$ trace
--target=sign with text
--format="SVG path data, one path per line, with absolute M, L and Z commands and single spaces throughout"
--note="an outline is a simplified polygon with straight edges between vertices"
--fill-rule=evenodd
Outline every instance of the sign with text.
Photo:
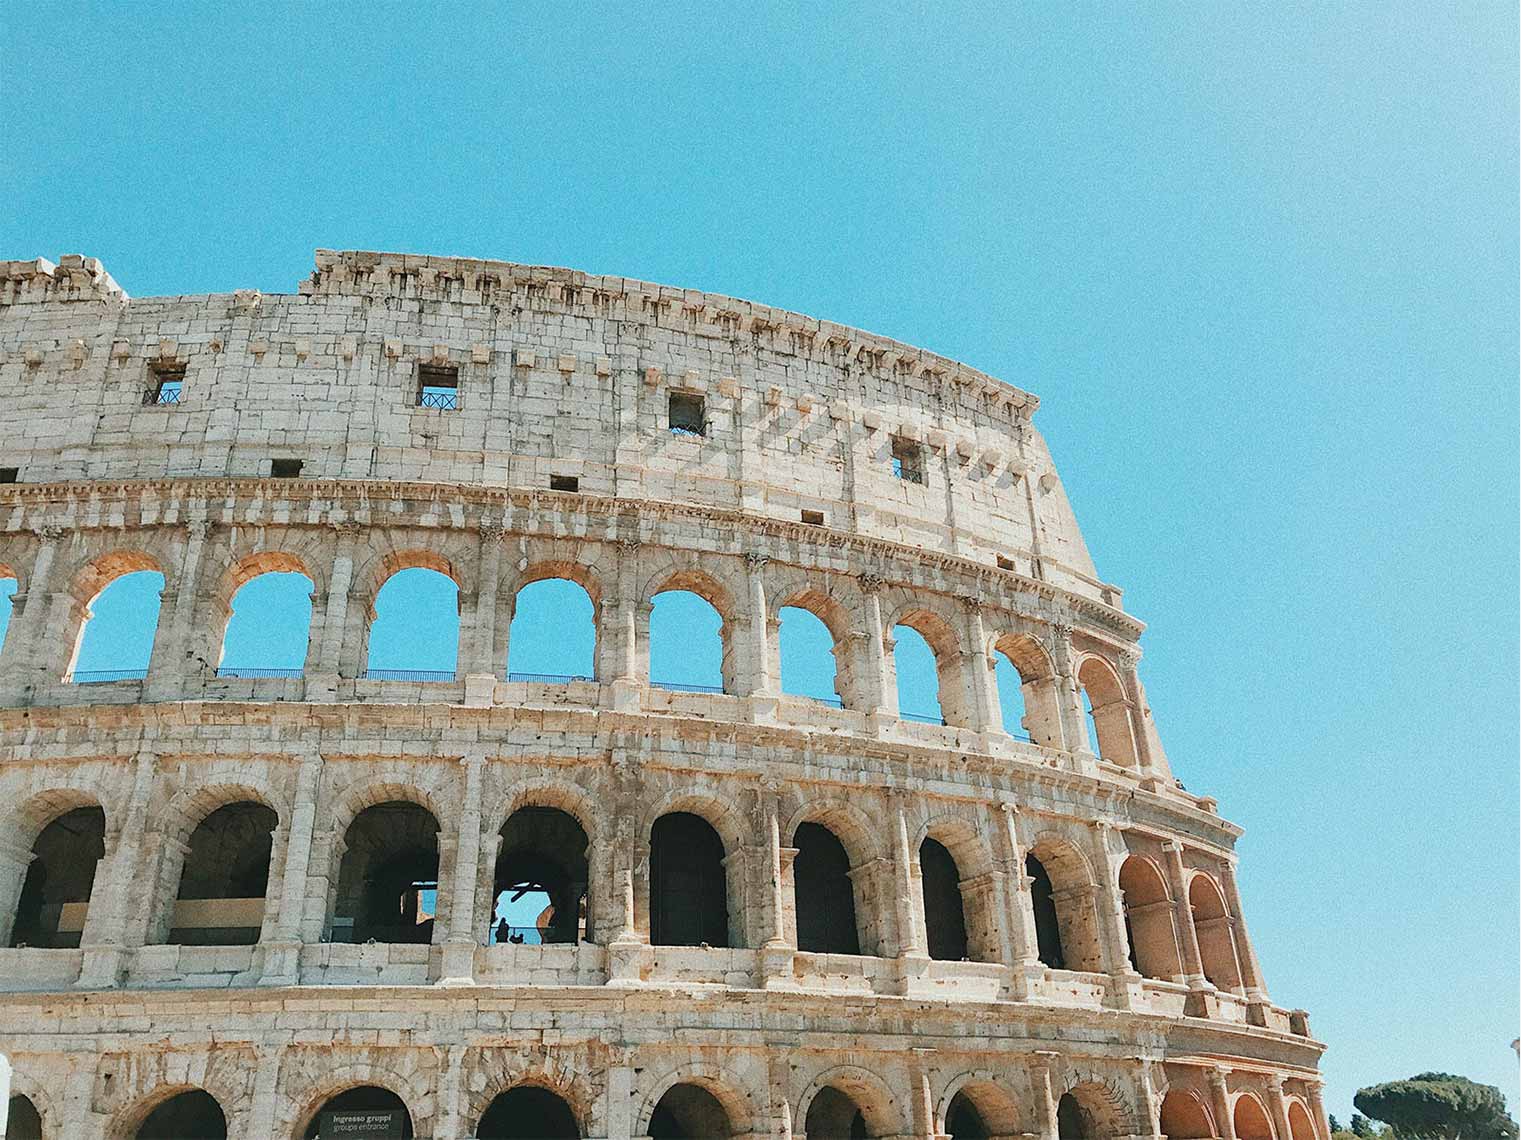
M 320 1117 L 319 1137 L 323 1140 L 400 1140 L 403 1136 L 403 1111 L 391 1109 L 325 1111 Z

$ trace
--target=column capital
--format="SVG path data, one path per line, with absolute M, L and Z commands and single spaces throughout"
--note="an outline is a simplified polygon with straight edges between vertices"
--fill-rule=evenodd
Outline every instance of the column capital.
M 763 570 L 770 561 L 770 555 L 758 552 L 747 552 L 744 557 L 748 570 L 753 573 Z
M 860 588 L 867 593 L 874 593 L 881 590 L 886 585 L 886 581 L 881 575 L 871 571 L 865 571 L 856 576 Z

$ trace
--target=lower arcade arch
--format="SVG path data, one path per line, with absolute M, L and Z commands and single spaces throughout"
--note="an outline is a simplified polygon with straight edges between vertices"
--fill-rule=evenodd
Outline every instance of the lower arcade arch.
M 369 1134 L 408 1140 L 415 1136 L 412 1118 L 402 1098 L 390 1090 L 375 1084 L 351 1087 L 328 1098 L 317 1108 L 301 1135 L 306 1140 L 329 1140 L 334 1137 L 366 1135 L 358 1130 L 362 1122 L 370 1124 Z
M 978 1073 L 953 1088 L 954 1092 L 944 1105 L 940 1133 L 949 1140 L 987 1140 L 1015 1136 L 1024 1131 L 1017 1104 L 1012 1095 L 994 1081 L 990 1074 Z
M 258 941 L 265 908 L 274 831 L 279 821 L 276 812 L 260 802 L 241 801 L 220 806 L 204 817 L 191 833 L 182 865 L 177 896 L 160 917 L 156 941 L 187 945 L 250 945 Z
M 1192 1092 L 1182 1089 L 1171 1089 L 1164 1095 L 1160 1108 L 1160 1131 L 1167 1140 L 1208 1140 L 1216 1135 L 1207 1109 L 1202 1101 Z
M 137 1128 L 129 1133 L 131 1140 L 224 1140 L 228 1134 L 226 1118 L 222 1108 L 215 1098 L 203 1089 L 195 1088 L 181 1091 L 156 1104 L 146 1115 Z
M 438 890 L 439 852 L 439 825 L 432 813 L 414 802 L 398 800 L 371 805 L 356 815 L 345 832 L 332 919 L 332 942 L 427 944 L 433 940 Z
M 23 878 L 7 944 L 13 947 L 78 948 L 99 863 L 105 852 L 105 814 L 99 806 L 84 806 L 63 812 L 41 829 L 31 847 L 31 859 Z
M 589 846 L 587 834 L 575 817 L 558 808 L 524 805 L 511 814 L 500 831 L 501 843 L 493 874 L 491 924 L 487 944 L 570 944 L 595 938 L 588 922 Z
M 1316 1131 L 1310 1114 L 1302 1102 L 1296 1100 L 1290 1100 L 1287 1109 L 1287 1117 L 1291 1140 L 1317 1140 Z
M 1274 1134 L 1269 1117 L 1261 1102 L 1251 1093 L 1242 1093 L 1236 1100 L 1233 1110 L 1233 1121 L 1235 1134 L 1238 1140 L 1274 1140 Z
M 556 1092 L 540 1085 L 522 1084 L 506 1090 L 495 1097 L 486 1110 L 472 1135 L 477 1140 L 579 1140 L 582 1134 L 570 1105 Z
M 41 1115 L 32 1100 L 24 1095 L 17 1094 L 10 1097 L 8 1103 L 7 1131 L 3 1134 L 7 1140 L 43 1140 L 43 1128 Z
M 721 1100 L 710 1088 L 696 1082 L 681 1082 L 673 1085 L 661 1096 L 653 1111 L 645 1134 L 653 1140 L 727 1140 L 735 1135 L 734 1121 Z

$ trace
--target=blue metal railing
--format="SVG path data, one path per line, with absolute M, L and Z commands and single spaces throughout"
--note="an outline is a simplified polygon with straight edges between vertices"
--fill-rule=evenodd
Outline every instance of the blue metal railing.
M 419 396 L 418 403 L 419 407 L 441 410 L 457 410 L 457 391 L 441 389 L 425 389 Z
M 147 668 L 119 670 L 77 670 L 64 678 L 68 683 L 83 684 L 103 683 L 128 680 L 141 680 L 147 677 Z
M 513 672 L 508 672 L 505 679 L 511 682 L 522 682 L 556 684 L 567 684 L 574 681 L 587 681 L 592 678 L 582 675 L 566 675 Z
M 651 686 L 659 689 L 676 692 L 710 694 L 722 694 L 724 690 L 722 685 L 706 685 L 657 680 L 651 680 Z
M 217 669 L 217 677 L 240 679 L 286 678 L 287 679 L 303 677 L 303 669 L 299 667 L 293 668 L 275 668 L 223 666 Z
M 404 669 L 371 668 L 365 671 L 363 679 L 428 682 L 450 682 L 456 680 L 456 671 L 447 671 Z
M 826 696 L 821 696 L 810 694 L 800 694 L 788 693 L 784 695 L 801 697 L 833 708 L 844 709 L 843 698 L 838 695 Z
M 900 719 L 918 723 L 943 726 L 947 723 L 941 714 L 916 713 L 904 710 L 900 710 Z

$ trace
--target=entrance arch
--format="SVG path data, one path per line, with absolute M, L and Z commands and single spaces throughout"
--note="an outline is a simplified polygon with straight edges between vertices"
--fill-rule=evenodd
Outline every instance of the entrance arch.
M 570 1106 L 563 1098 L 549 1089 L 535 1085 L 518 1085 L 500 1094 L 491 1102 L 473 1134 L 479 1140 L 579 1140 L 581 1134 Z

